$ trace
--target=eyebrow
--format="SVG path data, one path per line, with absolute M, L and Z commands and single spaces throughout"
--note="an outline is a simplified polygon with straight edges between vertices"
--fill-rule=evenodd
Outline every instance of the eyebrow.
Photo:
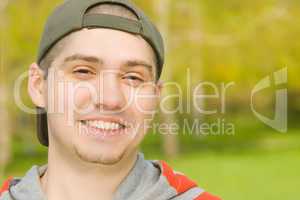
M 140 60 L 132 60 L 125 62 L 123 65 L 126 67 L 130 67 L 141 66 L 146 67 L 151 73 L 153 70 L 153 66 L 150 64 L 144 61 Z
M 88 56 L 80 54 L 74 54 L 74 55 L 67 57 L 64 59 L 64 63 L 78 60 L 82 60 L 88 62 L 100 64 L 103 64 L 103 60 L 100 59 L 94 56 Z

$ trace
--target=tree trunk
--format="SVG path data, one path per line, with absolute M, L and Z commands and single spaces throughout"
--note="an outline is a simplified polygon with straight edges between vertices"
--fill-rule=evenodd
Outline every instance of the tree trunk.
M 11 155 L 11 147 L 10 149 L 11 138 L 9 118 L 9 116 L 7 108 L 7 92 L 6 88 L 4 84 L 0 83 L 0 122 L 1 126 L 0 137 L 0 172 L 3 176 L 3 172 L 10 159 Z
M 166 49 L 166 60 L 164 68 L 164 77 L 163 75 L 164 80 L 168 81 L 172 80 L 173 74 L 172 75 L 172 70 L 168 69 L 168 66 L 171 66 L 170 59 L 168 59 L 169 55 L 168 52 L 169 42 L 168 37 L 169 39 L 169 18 L 170 0 L 155 0 L 154 3 L 155 8 L 158 12 L 159 19 L 158 20 L 158 27 L 162 34 L 163 35 Z M 167 133 L 163 133 L 163 147 L 164 153 L 168 158 L 172 158 L 177 156 L 179 152 L 179 148 L 178 133 L 175 133 L 168 130 Z M 166 124 L 175 123 L 176 121 L 176 116 L 171 114 L 167 114 L 162 112 L 161 114 L 162 122 Z M 172 92 L 166 88 L 163 91 L 162 95 L 163 97 L 168 96 Z M 174 103 L 175 102 L 169 101 L 168 102 L 168 107 L 173 107 Z
M 11 157 L 11 134 L 9 113 L 8 106 L 8 98 L 7 81 L 5 80 L 6 70 L 6 63 L 4 57 L 5 41 L 4 36 L 5 32 L 4 31 L 6 27 L 6 17 L 4 11 L 8 2 L 3 0 L 0 4 L 0 122 L 1 126 L 0 137 L 0 177 L 3 176 L 4 170 L 9 161 Z

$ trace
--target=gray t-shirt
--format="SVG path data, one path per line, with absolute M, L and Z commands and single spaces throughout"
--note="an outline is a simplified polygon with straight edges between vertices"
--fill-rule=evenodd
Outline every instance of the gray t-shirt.
M 127 177 L 120 184 L 114 197 L 114 200 L 194 200 L 200 199 L 207 200 L 216 200 L 220 199 L 211 195 L 200 188 L 192 181 L 183 175 L 174 171 L 163 161 L 153 161 L 145 160 L 143 154 L 140 153 L 134 166 Z M 9 189 L 2 193 L 0 200 L 46 200 L 46 199 L 41 188 L 40 177 L 47 171 L 47 166 L 40 167 L 36 166 L 33 166 L 22 179 L 16 179 L 11 182 Z M 100 200 L 100 193 L 99 198 Z

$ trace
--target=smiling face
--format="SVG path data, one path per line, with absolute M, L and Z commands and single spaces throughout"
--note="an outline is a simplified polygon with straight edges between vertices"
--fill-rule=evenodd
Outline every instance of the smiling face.
M 47 79 L 41 92 L 44 98 L 44 104 L 48 113 L 49 139 L 49 148 L 57 148 L 59 152 L 68 156 L 75 156 L 86 162 L 106 164 L 114 164 L 120 161 L 125 155 L 136 151 L 146 132 L 149 124 L 157 107 L 160 90 L 160 84 L 155 81 L 155 55 L 149 44 L 139 36 L 111 29 L 84 29 L 69 35 L 68 42 L 52 64 Z M 41 104 L 36 95 L 31 92 L 31 97 L 36 104 Z M 34 79 L 30 78 L 28 83 L 34 85 Z

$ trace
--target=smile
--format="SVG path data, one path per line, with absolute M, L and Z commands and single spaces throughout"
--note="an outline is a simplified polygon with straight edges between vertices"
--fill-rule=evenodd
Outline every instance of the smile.
M 98 120 L 82 120 L 81 122 L 85 125 L 92 128 L 100 129 L 106 131 L 113 131 L 120 130 L 125 128 L 125 125 L 120 123 L 114 122 L 110 122 Z

